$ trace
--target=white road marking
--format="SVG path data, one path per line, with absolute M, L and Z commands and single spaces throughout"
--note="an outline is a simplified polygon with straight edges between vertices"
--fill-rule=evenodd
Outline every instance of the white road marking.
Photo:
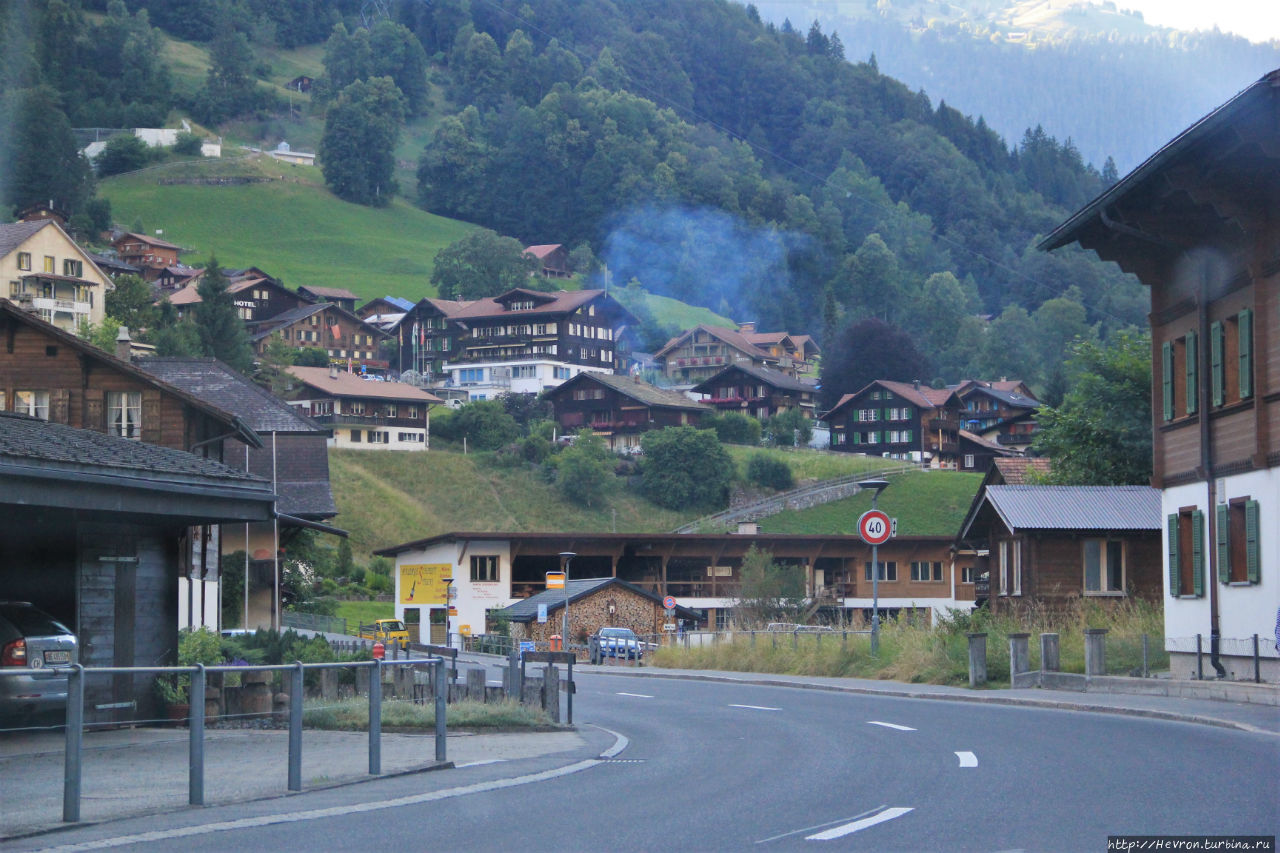
M 638 698 L 655 698 L 651 695 L 634 693 L 624 692 L 617 692 L 616 695 L 623 696 L 633 697 Z
M 761 706 L 742 704 L 731 704 L 727 707 L 732 707 L 755 710 L 770 711 L 781 711 L 782 709 L 775 707 Z
M 895 807 L 887 809 L 872 816 L 858 820 L 817 833 L 806 837 L 806 840 L 815 840 L 822 841 L 835 839 L 895 818 L 914 810 L 909 807 Z
M 887 722 L 877 721 L 868 721 L 868 724 L 880 726 L 901 731 L 915 731 L 918 729 L 902 725 Z
M 959 760 L 959 766 L 962 768 L 978 766 L 978 760 L 975 754 L 970 751 L 956 751 L 955 754 Z
M 486 765 L 505 762 L 508 759 L 490 759 L 486 760 L 479 760 L 465 763 L 455 764 L 456 769 Z
M 586 759 L 558 768 L 522 776 L 380 801 L 215 822 L 206 824 L 154 831 L 42 849 L 39 853 L 61 853 L 65 851 L 97 850 L 149 842 L 167 842 L 180 838 L 328 818 L 443 800 L 455 797 L 503 789 L 565 776 L 601 765 L 601 759 L 614 757 L 628 745 L 628 739 L 619 733 L 597 726 L 615 737 L 615 743 L 598 758 Z
M 849 818 L 844 818 L 784 833 L 757 841 L 756 844 L 765 844 L 795 835 L 812 832 L 816 830 L 862 818 L 879 812 L 888 806 L 881 805 Z

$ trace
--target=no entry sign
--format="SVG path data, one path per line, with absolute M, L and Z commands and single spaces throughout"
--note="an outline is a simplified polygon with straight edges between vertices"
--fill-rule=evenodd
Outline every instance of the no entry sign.
M 879 510 L 869 510 L 861 515 L 858 521 L 858 529 L 860 537 L 868 544 L 875 545 L 884 544 L 891 536 L 891 523 L 887 514 Z

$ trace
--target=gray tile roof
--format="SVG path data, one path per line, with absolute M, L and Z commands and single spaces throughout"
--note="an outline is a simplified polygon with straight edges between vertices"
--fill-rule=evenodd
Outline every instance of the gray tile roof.
M 0 412 L 0 461 L 12 464 L 37 463 L 44 467 L 59 467 L 83 471 L 109 469 L 151 479 L 189 480 L 229 484 L 270 486 L 265 480 L 215 461 L 186 452 L 44 421 L 15 413 Z
M 746 363 L 736 363 L 729 366 L 713 376 L 694 386 L 695 390 L 708 389 L 724 374 L 734 370 L 740 371 L 772 387 L 780 389 L 801 392 L 813 392 L 815 387 L 783 372 L 769 368 Z
M 513 622 L 528 622 L 536 619 L 539 605 L 544 604 L 551 610 L 563 606 L 567 592 L 571 608 L 573 603 L 611 585 L 621 586 L 636 594 L 652 600 L 657 603 L 661 603 L 661 598 L 657 595 L 631 583 L 614 577 L 588 579 L 571 579 L 566 582 L 566 590 L 547 590 L 516 602 L 499 611 Z M 699 618 L 699 613 L 679 605 L 675 612 L 687 618 Z
M 986 488 L 986 499 L 1011 530 L 1084 530 L 1105 531 L 1161 529 L 1161 492 L 1148 486 L 1067 486 L 993 485 Z
M 223 410 L 237 415 L 258 433 L 324 433 L 328 431 L 270 392 L 213 358 L 175 358 L 152 357 L 135 360 L 135 365 L 161 380 L 201 398 Z
M 635 377 L 589 371 L 585 371 L 559 387 L 563 388 L 571 384 L 576 385 L 591 381 L 595 381 L 645 405 L 657 407 L 671 408 L 709 413 L 713 411 L 709 406 L 691 399 L 681 392 L 655 386 Z
M 52 220 L 45 219 L 12 223 L 6 223 L 0 224 L 0 258 L 5 257 L 33 235 L 46 226 L 52 224 Z

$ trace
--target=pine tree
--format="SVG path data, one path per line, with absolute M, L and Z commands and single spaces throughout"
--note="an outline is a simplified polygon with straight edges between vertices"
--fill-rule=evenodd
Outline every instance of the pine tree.
M 197 307 L 195 317 L 205 353 L 220 360 L 238 372 L 247 373 L 253 366 L 254 355 L 244 325 L 237 312 L 231 295 L 228 290 L 228 282 L 215 258 L 211 258 L 197 289 L 202 301 Z

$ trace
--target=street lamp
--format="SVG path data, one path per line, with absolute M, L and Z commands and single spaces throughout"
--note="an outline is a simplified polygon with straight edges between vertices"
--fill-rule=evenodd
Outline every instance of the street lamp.
M 444 585 L 445 625 L 445 632 L 444 645 L 449 647 L 449 620 L 450 598 L 450 589 L 453 581 L 453 577 L 446 577 L 441 579 Z
M 569 567 L 571 560 L 576 556 L 576 552 L 566 551 L 559 554 L 561 560 L 564 577 L 564 604 L 562 618 L 562 649 L 567 652 L 569 648 L 569 621 L 568 617 L 569 603 L 568 587 Z
M 878 561 L 878 545 L 872 544 L 872 563 L 871 570 L 873 590 L 873 609 L 871 631 L 871 653 L 877 656 L 879 648 L 878 586 L 878 577 L 880 573 L 880 567 Z M 877 478 L 859 481 L 858 485 L 860 489 L 872 491 L 871 510 L 877 509 L 878 496 L 889 484 L 887 480 Z

